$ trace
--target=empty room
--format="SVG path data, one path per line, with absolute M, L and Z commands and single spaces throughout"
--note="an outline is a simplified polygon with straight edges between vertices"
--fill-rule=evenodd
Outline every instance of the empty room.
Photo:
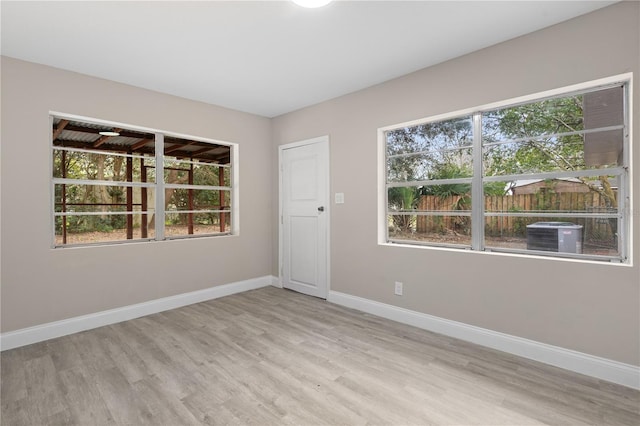
M 640 2 L 632 1 L 0 1 L 1 32 L 0 203 L 0 396 L 2 425 L 541 425 L 640 425 L 640 148 L 636 142 L 640 129 Z

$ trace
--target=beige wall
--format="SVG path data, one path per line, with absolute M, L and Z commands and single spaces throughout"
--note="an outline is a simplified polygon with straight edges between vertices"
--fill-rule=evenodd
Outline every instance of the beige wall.
M 277 145 L 324 135 L 330 135 L 331 165 L 331 192 L 345 192 L 345 204 L 331 206 L 331 290 L 357 296 L 631 364 L 640 365 L 640 294 L 639 289 L 640 217 L 635 213 L 633 267 L 607 264 L 595 264 L 468 252 L 382 246 L 377 245 L 377 128 L 385 126 L 628 72 L 634 72 L 634 141 L 633 164 L 640 164 L 639 88 L 640 3 L 627 1 L 553 27 L 500 44 L 377 86 L 276 118 L 273 122 L 273 141 Z M 633 211 L 640 212 L 640 174 L 634 174 Z M 272 274 L 277 275 L 277 228 L 274 228 Z M 395 280 L 404 282 L 404 297 L 393 296 L 393 284 Z M 275 146 L 271 152 L 275 171 L 277 155 Z M 277 181 L 274 175 L 272 195 L 277 196 Z M 277 224 L 277 207 L 274 203 L 273 223 Z
M 268 161 L 271 150 L 269 119 L 264 118 L 65 71 L 2 57 L 2 160 L 2 257 L 1 261 L 2 299 L 2 333 L 40 324 L 271 274 L 271 234 L 272 222 L 270 217 L 272 168 Z M 51 250 L 49 111 L 62 112 L 237 143 L 240 151 L 240 236 Z

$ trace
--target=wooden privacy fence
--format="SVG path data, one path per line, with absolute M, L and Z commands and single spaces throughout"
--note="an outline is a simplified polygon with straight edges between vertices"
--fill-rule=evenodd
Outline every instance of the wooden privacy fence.
M 485 196 L 485 212 L 504 213 L 533 212 L 537 211 L 547 213 L 558 212 L 567 213 L 571 212 L 582 213 L 610 213 L 616 211 L 606 206 L 606 198 L 595 192 L 570 192 L 556 193 L 543 191 L 533 194 L 525 194 L 498 196 Z M 470 216 L 456 216 L 456 211 L 465 211 L 470 212 L 470 197 L 460 195 L 444 197 L 432 195 L 425 195 L 420 198 L 417 208 L 421 211 L 442 212 L 451 212 L 446 216 L 437 215 L 431 216 L 418 216 L 416 220 L 416 232 L 420 233 L 447 232 L 453 231 L 461 234 L 468 234 L 470 230 Z M 541 221 L 559 221 L 576 223 L 583 226 L 584 239 L 609 240 L 614 237 L 608 218 L 541 217 L 501 216 L 487 216 L 485 220 L 485 235 L 496 237 L 522 237 L 526 235 L 526 225 Z
M 443 233 L 452 231 L 463 234 L 469 234 L 471 220 L 470 216 L 455 216 L 455 210 L 470 212 L 471 205 L 469 196 L 462 196 L 458 195 L 443 197 L 432 195 L 422 195 L 419 200 L 417 209 L 421 211 L 439 212 L 440 211 L 452 211 L 451 215 L 443 216 L 436 215 L 430 216 L 417 216 L 416 223 L 416 232 L 421 233 Z

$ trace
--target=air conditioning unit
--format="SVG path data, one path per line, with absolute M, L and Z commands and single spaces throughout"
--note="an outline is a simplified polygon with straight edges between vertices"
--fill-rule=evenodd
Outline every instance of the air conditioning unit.
M 582 246 L 583 238 L 582 234 L 583 226 L 568 222 L 537 222 L 526 227 L 527 233 L 527 250 L 533 250 L 546 251 L 568 253 L 582 253 Z

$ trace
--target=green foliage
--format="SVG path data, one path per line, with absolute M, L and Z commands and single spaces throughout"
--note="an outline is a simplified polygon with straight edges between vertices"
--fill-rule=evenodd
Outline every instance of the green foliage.
M 419 196 L 419 189 L 416 187 L 394 187 L 389 189 L 388 194 L 388 202 L 391 209 L 399 211 L 407 210 L 411 210 L 416 208 Z
M 390 210 L 401 211 L 414 210 L 417 206 L 419 199 L 419 188 L 415 187 L 395 187 L 389 189 L 388 196 L 388 202 Z M 404 232 L 412 232 L 415 225 L 415 220 L 413 216 L 407 215 L 392 215 L 394 226 Z
M 226 207 L 230 207 L 230 195 L 228 191 L 197 189 L 191 191 L 193 204 L 190 206 L 188 189 L 177 189 L 172 192 L 168 202 L 170 207 L 179 210 L 220 209 L 220 196 L 222 191 L 222 206 Z M 205 165 L 195 165 L 193 172 L 193 185 L 219 186 L 227 186 L 230 184 L 230 168 L 224 168 L 224 181 L 221 185 L 219 181 L 219 168 L 215 166 Z M 193 216 L 194 223 L 204 225 L 212 225 L 217 224 L 219 219 L 217 213 L 195 213 Z M 173 225 L 186 225 L 188 220 L 188 214 L 173 214 L 168 217 L 168 224 Z M 188 172 L 177 172 L 172 177 L 174 183 L 188 183 Z
M 512 232 L 514 236 L 522 237 L 526 237 L 526 227 L 530 221 L 527 217 L 515 217 L 513 221 L 511 232 Z M 522 212 L 523 210 L 517 207 L 510 207 L 507 211 L 514 213 Z
M 535 193 L 536 210 L 559 210 L 559 202 L 558 198 L 554 196 L 556 194 L 555 189 L 557 182 L 551 179 L 548 179 L 544 181 L 545 186 L 539 190 Z
M 430 185 L 422 187 L 421 191 L 422 195 L 434 195 L 443 198 L 459 195 L 465 196 L 469 196 L 471 189 L 471 185 L 466 183 L 454 184 Z M 461 166 L 451 163 L 447 163 L 436 166 L 430 174 L 429 179 L 434 180 L 463 178 L 472 177 L 472 172 L 470 168 L 465 166 Z
M 111 232 L 117 229 L 123 229 L 126 225 L 126 216 L 111 215 L 109 216 L 66 216 L 66 225 L 68 233 L 102 232 Z M 55 222 L 56 230 L 56 234 L 62 234 L 62 217 L 57 217 Z
M 570 132 L 574 132 L 583 129 L 583 111 L 582 96 L 572 96 L 573 97 L 557 98 L 483 113 L 483 143 L 488 143 L 507 140 L 518 140 L 520 142 L 493 146 L 485 153 L 484 160 L 485 173 L 489 175 L 529 173 L 559 170 L 577 170 L 584 169 L 584 153 L 582 135 L 561 135 Z
M 505 184 L 502 182 L 490 182 L 484 184 L 484 192 L 485 196 L 501 196 L 505 195 L 506 191 L 505 190 Z
M 450 164 L 455 164 L 462 168 L 471 164 L 472 123 L 470 117 L 462 117 L 446 121 L 423 124 L 416 126 L 393 130 L 387 133 L 387 155 L 388 159 L 387 168 L 389 181 L 427 180 L 436 168 Z

